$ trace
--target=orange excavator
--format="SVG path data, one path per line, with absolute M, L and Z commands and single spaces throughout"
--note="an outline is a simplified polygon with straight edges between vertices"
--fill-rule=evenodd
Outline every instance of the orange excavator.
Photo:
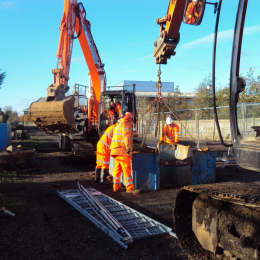
M 54 78 L 54 82 L 47 88 L 47 98 L 44 98 L 32 103 L 30 107 L 30 118 L 41 128 L 48 131 L 65 132 L 75 132 L 77 127 L 75 122 L 74 95 L 68 96 L 65 95 L 69 89 L 68 85 L 73 44 L 74 40 L 78 39 L 80 43 L 87 65 L 89 69 L 90 79 L 87 115 L 87 127 L 89 132 L 96 127 L 99 119 L 99 114 L 101 95 L 106 89 L 106 76 L 103 64 L 100 57 L 91 32 L 91 24 L 86 18 L 86 12 L 82 3 L 78 3 L 77 0 L 64 0 L 64 14 L 61 23 L 60 41 L 57 55 L 58 59 L 58 67 L 52 71 Z
M 246 11 L 258 10 L 256 2 L 245 0 L 232 1 L 232 5 L 237 7 L 231 59 L 230 80 L 230 123 L 232 138 L 232 143 L 228 144 L 223 141 L 221 130 L 219 126 L 218 117 L 216 106 L 215 85 L 216 49 L 218 37 L 218 30 L 222 5 L 222 0 L 213 3 L 202 0 L 170 0 L 167 15 L 157 21 L 161 28 L 159 38 L 155 43 L 154 56 L 157 64 L 166 64 L 168 59 L 175 54 L 175 49 L 180 39 L 180 27 L 182 22 L 192 25 L 199 25 L 202 21 L 206 5 L 214 5 L 214 10 L 216 14 L 216 21 L 213 51 L 212 76 L 213 97 L 215 120 L 221 142 L 225 146 L 231 148 L 236 162 L 239 167 L 235 171 L 230 171 L 228 176 L 220 175 L 222 182 L 186 186 L 180 189 L 174 202 L 173 219 L 180 244 L 194 259 L 260 259 L 260 153 L 259 132 L 260 126 L 251 126 L 257 134 L 248 136 L 241 132 L 238 114 L 238 105 L 240 93 L 245 89 L 246 82 L 240 75 L 240 62 L 242 50 L 242 43 L 246 36 L 244 30 L 246 19 L 254 16 Z M 248 6 L 249 2 L 253 4 L 249 10 Z

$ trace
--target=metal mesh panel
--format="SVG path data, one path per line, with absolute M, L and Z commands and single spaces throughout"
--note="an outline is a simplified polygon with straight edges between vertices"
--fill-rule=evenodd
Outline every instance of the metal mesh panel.
M 202 109 L 191 109 L 176 111 L 174 111 L 175 117 L 177 118 L 176 123 L 180 125 L 180 140 L 190 140 L 196 142 L 199 140 L 210 141 L 219 141 L 219 138 L 214 118 L 214 112 L 213 108 L 204 108 Z M 255 132 L 251 126 L 260 126 L 260 103 L 250 103 L 246 104 L 244 103 L 237 106 L 238 123 L 239 129 L 242 135 L 255 136 Z M 141 138 L 145 138 L 145 143 L 148 145 L 154 145 L 159 139 L 159 135 L 155 133 L 157 121 L 157 115 L 154 108 L 152 112 L 148 112 L 148 106 L 151 102 L 143 106 L 144 108 L 140 111 L 146 111 L 142 113 L 139 112 L 138 135 Z M 230 112 L 228 106 L 217 107 L 220 126 L 224 140 L 229 141 L 231 140 L 230 118 Z M 160 127 L 162 128 L 163 124 L 162 120 L 160 120 Z M 165 117 L 168 112 L 165 112 Z

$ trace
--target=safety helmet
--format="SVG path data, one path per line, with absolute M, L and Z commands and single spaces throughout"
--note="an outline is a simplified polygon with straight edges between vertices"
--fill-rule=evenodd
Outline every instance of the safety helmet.
M 169 125 L 173 123 L 174 122 L 174 118 L 170 115 L 168 115 L 166 119 L 166 124 Z
M 131 119 L 132 121 L 134 118 L 134 117 L 133 113 L 129 112 L 127 112 L 124 114 L 124 118 L 127 120 Z

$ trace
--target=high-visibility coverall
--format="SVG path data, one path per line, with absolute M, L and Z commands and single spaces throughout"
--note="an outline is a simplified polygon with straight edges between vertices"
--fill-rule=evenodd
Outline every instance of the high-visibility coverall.
M 116 111 L 119 117 L 122 117 L 122 107 L 120 103 L 116 103 Z
M 110 107 L 108 110 L 109 120 L 109 125 L 112 125 L 116 117 L 116 112 L 114 107 Z
M 99 140 L 97 144 L 97 149 L 96 164 L 96 168 L 101 169 L 109 169 L 110 157 L 110 147 L 113 135 L 113 132 L 118 123 L 117 123 L 108 127 L 103 134 Z
M 164 126 L 160 140 L 160 142 L 163 142 L 171 145 L 174 144 L 178 143 L 179 142 L 180 126 L 174 123 L 173 124 L 167 125 Z
M 135 189 L 132 176 L 132 161 L 133 139 L 133 119 L 128 119 L 122 118 L 118 126 L 114 129 L 114 133 L 111 144 L 111 154 L 115 159 L 115 165 L 113 175 L 113 190 L 118 191 L 121 187 L 121 175 L 123 171 L 124 177 L 127 192 Z

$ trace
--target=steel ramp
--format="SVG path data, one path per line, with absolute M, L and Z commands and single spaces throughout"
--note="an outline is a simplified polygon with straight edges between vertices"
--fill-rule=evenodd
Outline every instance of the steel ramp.
M 91 188 L 86 189 L 81 184 L 78 189 L 58 191 L 58 195 L 62 198 L 103 231 L 118 243 L 125 248 L 134 240 L 164 234 L 168 234 L 177 238 L 176 234 L 172 232 L 171 228 L 141 213 L 106 195 L 95 189 Z M 98 204 L 94 204 L 95 201 Z

